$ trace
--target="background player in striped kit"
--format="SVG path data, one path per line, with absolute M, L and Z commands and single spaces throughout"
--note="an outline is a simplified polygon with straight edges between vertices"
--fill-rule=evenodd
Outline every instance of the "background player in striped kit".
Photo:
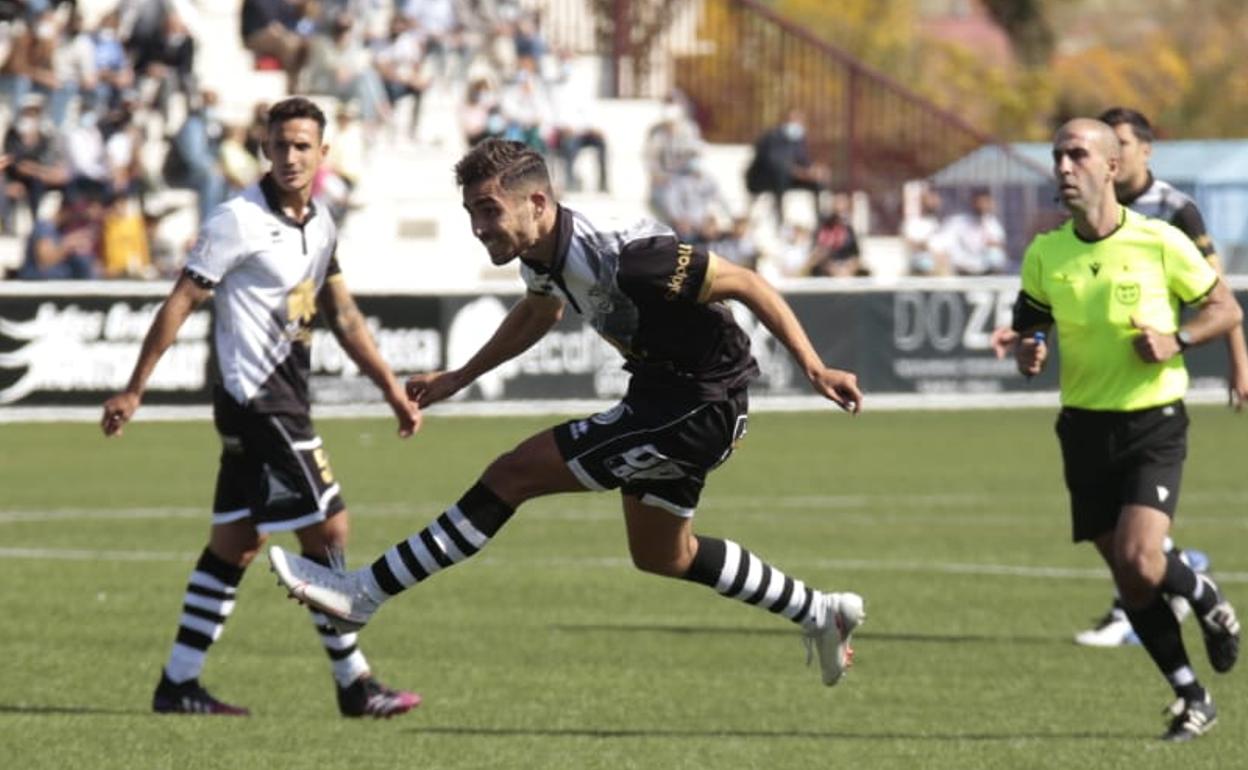
M 217 208 L 205 223 L 185 269 L 152 322 L 127 388 L 105 403 L 101 426 L 106 436 L 118 436 L 139 406 L 149 376 L 189 315 L 211 295 L 215 310 L 213 343 L 217 365 L 213 418 L 223 443 L 209 540 L 189 578 L 174 644 L 152 700 L 155 712 L 247 715 L 247 709 L 216 700 L 198 681 L 208 652 L 234 608 L 236 589 L 247 566 L 272 532 L 294 531 L 306 556 L 324 564 L 341 555 L 347 540 L 349 518 L 329 462 L 311 421 L 308 388 L 312 323 L 319 311 L 345 351 L 382 392 L 397 419 L 399 434 L 406 438 L 418 429 L 421 416 L 381 357 L 339 271 L 335 256 L 337 231 L 329 215 L 311 199 L 311 184 L 329 146 L 322 141 L 326 118 L 313 102 L 297 96 L 276 104 L 269 112 L 265 148 L 273 168 L 258 182 Z M 385 717 L 408 711 L 420 702 L 419 695 L 385 687 L 374 678 L 353 633 L 340 633 L 318 612 L 311 615 L 331 662 L 342 715 Z

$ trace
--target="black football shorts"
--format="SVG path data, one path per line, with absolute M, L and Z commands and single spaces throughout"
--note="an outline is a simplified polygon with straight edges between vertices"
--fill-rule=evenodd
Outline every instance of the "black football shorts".
M 708 472 L 728 459 L 736 444 L 747 432 L 748 396 L 744 388 L 719 401 L 669 400 L 631 395 L 612 408 L 584 419 L 570 421 L 554 427 L 554 437 L 567 466 L 587 488 L 598 491 L 616 489 L 682 517 L 693 516 Z
M 214 421 L 222 442 L 222 451 L 213 506 L 213 524 L 223 524 L 249 517 L 261 533 L 295 530 L 323 521 L 345 507 L 321 440 L 307 414 L 261 414 L 239 405 L 221 387 L 214 391 Z
M 1172 518 L 1176 512 L 1187 445 L 1186 438 L 1189 421 L 1182 401 L 1151 408 L 1129 412 L 1105 412 L 1062 408 L 1055 425 L 1061 446 L 1066 484 L 1070 494 L 1073 537 L 1075 541 L 1091 540 L 1115 527 L 1122 508 L 1130 504 L 1144 505 L 1161 511 Z

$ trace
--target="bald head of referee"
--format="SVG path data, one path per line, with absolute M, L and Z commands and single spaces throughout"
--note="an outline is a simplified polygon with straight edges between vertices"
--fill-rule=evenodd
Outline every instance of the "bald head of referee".
M 1055 180 L 1058 187 L 1059 200 L 1071 212 L 1077 232 L 1082 236 L 1092 238 L 1100 237 L 1117 225 L 1119 206 L 1113 187 L 1120 163 L 1120 143 L 1114 130 L 1107 124 L 1092 118 L 1076 118 L 1062 125 L 1054 135 L 1052 151 Z

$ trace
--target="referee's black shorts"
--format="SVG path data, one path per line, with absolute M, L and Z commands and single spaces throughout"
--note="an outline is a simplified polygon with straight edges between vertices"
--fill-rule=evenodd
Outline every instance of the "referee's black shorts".
M 1183 402 L 1177 402 L 1132 412 L 1093 411 L 1067 407 L 1062 409 L 1055 424 L 1063 457 L 1065 479 L 1071 500 L 1072 532 L 1074 541 L 1091 540 L 1115 528 L 1123 506 L 1134 504 L 1152 507 L 1173 518 L 1178 502 L 1189 420 Z

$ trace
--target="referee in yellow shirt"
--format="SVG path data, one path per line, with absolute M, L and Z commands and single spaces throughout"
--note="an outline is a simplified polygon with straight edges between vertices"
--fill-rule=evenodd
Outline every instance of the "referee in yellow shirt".
M 1107 124 L 1082 117 L 1064 124 L 1054 136 L 1053 161 L 1060 199 L 1072 215 L 1068 223 L 1034 238 L 1023 259 L 1021 292 L 1015 306 L 1013 329 L 1023 337 L 1014 351 L 1019 371 L 1029 377 L 1042 371 L 1048 356 L 1046 337 L 1054 326 L 1062 342 L 1060 381 L 1062 408 L 1057 421 L 1075 541 L 1092 541 L 1109 566 L 1132 623 L 1148 653 L 1176 693 L 1165 741 L 1186 741 L 1204 734 L 1217 720 L 1213 701 L 1192 671 L 1177 622 L 1165 596 L 1183 596 L 1200 619 L 1211 666 L 1218 672 L 1230 671 L 1237 659 L 1240 628 L 1234 610 L 1210 577 L 1193 572 L 1176 554 L 1162 551 L 1178 501 L 1188 422 L 1182 400 L 1189 383 L 1181 352 L 1222 335 L 1243 319 L 1232 293 L 1186 235 L 1167 223 L 1147 218 L 1118 204 L 1113 185 L 1120 160 L 1118 137 Z M 1180 326 L 1179 310 L 1184 304 L 1197 307 L 1195 314 Z

